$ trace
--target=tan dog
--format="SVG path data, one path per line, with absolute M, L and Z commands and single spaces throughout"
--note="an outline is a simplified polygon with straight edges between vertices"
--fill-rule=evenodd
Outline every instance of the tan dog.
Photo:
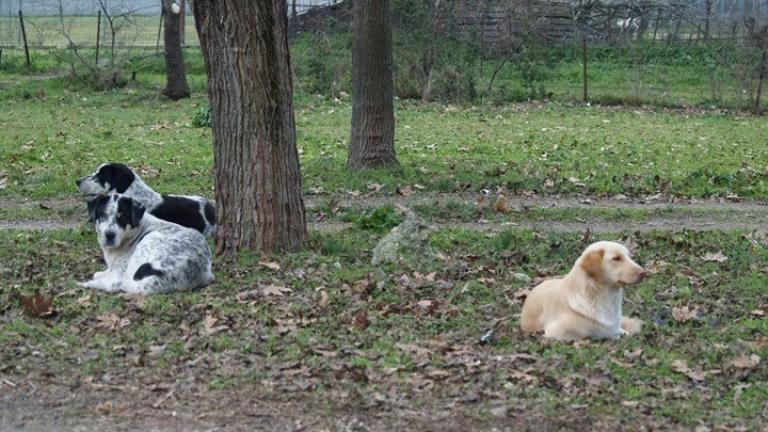
M 585 338 L 601 339 L 606 338 L 615 339 L 621 335 L 637 333 L 640 329 L 642 321 L 622 316 L 623 288 L 638 283 L 648 276 L 648 272 L 632 260 L 628 249 L 619 243 L 600 241 L 590 245 L 578 259 L 570 272 L 561 279 L 548 280 L 535 287 L 527 297 L 521 313 L 521 327 L 524 332 L 538 332 L 544 330 L 544 337 L 562 340 L 571 340 Z

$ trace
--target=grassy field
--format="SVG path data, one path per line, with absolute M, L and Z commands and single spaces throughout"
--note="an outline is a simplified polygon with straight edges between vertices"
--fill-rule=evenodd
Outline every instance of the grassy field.
M 50 47 L 67 48 L 70 40 L 80 47 L 92 47 L 96 46 L 97 30 L 97 16 L 67 16 L 62 19 L 55 17 L 25 17 L 25 24 L 27 33 L 28 43 L 34 47 Z M 115 41 L 117 47 L 133 47 L 140 46 L 155 47 L 158 41 L 157 37 L 160 24 L 161 16 L 147 16 L 135 15 L 130 17 L 129 21 L 119 17 L 115 19 L 116 36 Z M 193 17 L 189 17 L 185 22 L 185 43 L 191 45 L 199 45 Z M 111 32 L 106 18 L 102 17 L 101 27 L 102 33 L 100 43 L 103 48 L 108 47 L 111 43 Z M 0 45 L 15 45 L 20 46 L 18 39 L 8 40 L 0 39 Z M 16 27 L 18 22 L 13 22 L 9 24 Z M 160 40 L 162 47 L 162 36 Z
M 532 190 L 540 194 L 575 193 L 640 195 L 659 192 L 696 197 L 735 195 L 752 198 L 764 197 L 768 189 L 765 176 L 768 171 L 768 124 L 762 118 L 736 113 L 588 107 L 559 104 L 469 105 L 418 104 L 399 100 L 396 109 L 396 148 L 402 169 L 348 174 L 345 164 L 349 133 L 350 101 L 307 95 L 296 100 L 296 123 L 305 190 L 310 193 L 368 193 L 370 185 L 382 185 L 377 193 L 386 194 L 407 186 L 416 191 L 458 192 L 502 188 L 513 194 Z M 73 179 L 88 173 L 105 160 L 120 160 L 133 166 L 160 191 L 211 194 L 211 130 L 191 126 L 196 112 L 208 104 L 200 92 L 189 99 L 172 103 L 155 93 L 164 80 L 158 75 L 140 76 L 140 87 L 105 93 L 63 85 L 61 81 L 31 80 L 12 74 L 0 74 L 0 98 L 6 110 L 0 121 L 0 157 L 7 161 L 1 169 L 6 182 L 1 195 L 42 197 L 74 195 Z M 201 91 L 205 77 L 192 75 L 192 87 Z
M 40 231 L 0 230 L 0 400 L 0 428 L 41 430 L 78 421 L 112 430 L 126 424 L 136 429 L 223 430 L 257 422 L 264 429 L 392 430 L 565 429 L 761 430 L 768 419 L 768 308 L 767 277 L 768 241 L 763 231 L 736 230 L 592 233 L 502 228 L 509 222 L 683 220 L 705 216 L 716 222 L 763 218 L 768 168 L 768 122 L 737 111 L 575 105 L 566 102 L 501 104 L 492 101 L 445 104 L 399 100 L 396 105 L 398 169 L 351 173 L 344 168 L 349 135 L 350 99 L 309 93 L 306 81 L 297 80 L 295 111 L 304 189 L 312 203 L 309 219 L 347 223 L 337 232 L 312 231 L 308 251 L 276 257 L 243 254 L 230 261 L 214 260 L 215 283 L 204 290 L 142 299 L 81 290 L 74 284 L 104 267 L 91 227 Z M 164 79 L 156 59 L 134 60 L 140 82 L 122 90 L 95 92 L 64 78 L 22 74 L 14 64 L 0 70 L 0 201 L 0 221 L 56 217 L 83 220 L 73 181 L 107 159 L 130 163 L 157 191 L 213 195 L 211 132 L 191 125 L 196 114 L 207 105 L 199 57 L 189 63 L 192 98 L 174 103 L 157 95 Z M 586 244 L 597 239 L 623 240 L 654 275 L 626 293 L 625 312 L 646 321 L 641 334 L 611 342 L 554 343 L 521 334 L 517 321 L 524 294 L 542 278 L 565 273 Z M 425 197 L 412 208 L 428 222 L 476 222 L 500 227 L 493 233 L 444 226 L 429 230 L 419 248 L 404 251 L 400 264 L 371 265 L 371 250 L 398 218 L 391 206 L 368 207 L 338 204 L 346 197 L 362 195 L 388 200 Z M 719 197 L 747 200 L 748 210 L 666 207 L 546 208 L 548 195 L 590 201 L 601 195 L 633 197 L 658 194 L 666 196 Z M 483 189 L 542 200 L 540 205 L 496 213 L 473 202 Z M 42 318 L 26 315 L 13 290 L 53 298 L 53 314 Z M 42 70 L 55 65 L 51 57 L 41 57 Z M 52 208 L 44 203 L 55 198 L 68 206 Z M 431 202 L 436 192 L 455 197 Z
M 354 407 L 364 413 L 395 410 L 402 406 L 427 407 L 441 413 L 449 407 L 471 424 L 502 425 L 526 412 L 527 422 L 580 429 L 612 427 L 682 429 L 704 426 L 720 429 L 760 428 L 767 400 L 768 370 L 754 359 L 768 356 L 764 262 L 768 257 L 765 240 L 750 233 L 655 233 L 629 236 L 637 246 L 637 258 L 655 273 L 648 282 L 628 291 L 625 312 L 647 321 L 642 334 L 610 343 L 549 344 L 521 334 L 516 325 L 523 291 L 529 287 L 516 273 L 537 277 L 564 273 L 589 238 L 579 235 L 549 235 L 517 229 L 492 236 L 459 230 L 434 231 L 427 240 L 432 252 L 408 254 L 401 266 L 371 267 L 369 254 L 379 235 L 355 228 L 335 235 L 313 235 L 309 252 L 272 259 L 279 271 L 257 263 L 266 259 L 244 255 L 234 262 L 216 264 L 217 283 L 202 291 L 140 299 L 83 291 L 73 284 L 103 267 L 89 229 L 38 233 L 1 231 L 0 275 L 7 286 L 54 295 L 54 315 L 46 319 L 26 318 L 5 289 L 0 324 L 0 356 L 5 377 L 12 382 L 43 376 L 57 376 L 56 383 L 105 383 L 118 388 L 138 379 L 169 386 L 184 382 L 197 399 L 214 390 L 255 387 L 257 400 L 289 394 L 292 400 L 321 399 L 333 410 Z M 729 258 L 720 264 L 705 257 L 719 251 Z M 479 344 L 480 337 L 493 327 L 496 331 L 489 343 Z M 204 359 L 206 367 L 189 366 L 195 359 Z M 355 392 L 354 403 L 338 395 Z

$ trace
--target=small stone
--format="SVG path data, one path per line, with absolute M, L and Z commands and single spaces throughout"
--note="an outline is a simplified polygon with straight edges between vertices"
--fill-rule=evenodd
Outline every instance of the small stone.
M 512 278 L 516 281 L 524 283 L 529 283 L 533 280 L 532 279 L 531 277 L 523 273 L 513 273 Z
M 490 409 L 490 414 L 493 416 L 498 418 L 507 417 L 508 413 L 508 408 L 505 406 L 498 406 L 500 407 L 495 407 Z

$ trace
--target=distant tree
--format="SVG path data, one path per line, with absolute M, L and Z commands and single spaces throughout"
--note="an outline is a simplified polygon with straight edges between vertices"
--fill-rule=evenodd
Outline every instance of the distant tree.
M 190 96 L 190 91 L 188 87 L 181 46 L 181 41 L 179 5 L 172 0 L 162 0 L 162 13 L 164 17 L 164 48 L 166 68 L 166 87 L 160 92 L 164 95 L 174 100 L 185 98 Z
M 348 155 L 347 166 L 352 169 L 371 168 L 398 164 L 395 153 L 394 142 L 394 75 L 392 41 L 392 15 L 391 0 L 353 0 L 353 39 L 352 58 L 353 102 L 350 146 Z
M 213 135 L 217 215 L 216 251 L 220 254 L 229 254 L 241 250 L 272 252 L 281 250 L 294 251 L 304 247 L 307 239 L 304 204 L 301 193 L 301 182 L 292 105 L 292 86 L 287 34 L 287 6 L 285 1 L 261 0 L 195 0 L 194 13 L 207 71 Z

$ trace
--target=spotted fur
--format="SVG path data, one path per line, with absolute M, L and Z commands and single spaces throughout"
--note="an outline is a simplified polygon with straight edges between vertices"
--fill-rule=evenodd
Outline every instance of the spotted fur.
M 104 163 L 93 174 L 76 179 L 76 183 L 80 192 L 92 199 L 112 193 L 118 193 L 131 198 L 146 208 L 149 213 L 161 219 L 194 229 L 206 235 L 212 235 L 215 231 L 216 224 L 215 215 L 215 208 L 212 202 L 204 197 L 180 195 L 161 195 L 146 185 L 138 175 L 126 165 L 119 163 Z
M 95 224 L 98 241 L 102 249 L 107 267 L 105 271 L 95 273 L 92 280 L 79 284 L 82 286 L 112 292 L 120 291 L 147 295 L 178 290 L 188 290 L 204 287 L 214 280 L 211 268 L 211 255 L 206 241 L 202 234 L 195 230 L 157 218 L 146 212 L 143 206 L 131 198 L 120 194 L 110 194 L 97 197 L 89 203 L 89 209 Z

